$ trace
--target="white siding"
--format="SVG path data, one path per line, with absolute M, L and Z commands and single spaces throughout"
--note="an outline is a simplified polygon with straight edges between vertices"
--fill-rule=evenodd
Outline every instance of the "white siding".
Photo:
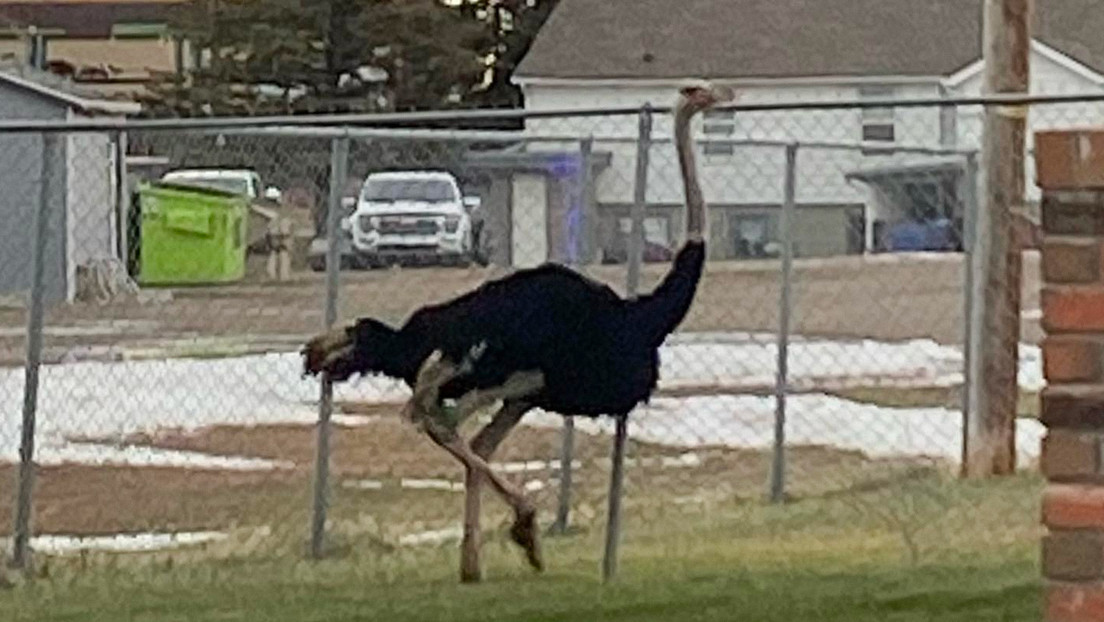
M 699 165 L 707 201 L 713 204 L 746 205 L 779 204 L 783 180 L 783 153 L 780 147 L 740 146 L 730 158 L 704 158 L 699 147 Z M 596 179 L 597 200 L 604 204 L 631 203 L 635 164 L 636 115 L 530 120 L 526 130 L 534 135 L 592 136 L 618 140 L 595 140 L 595 149 L 612 152 L 612 165 Z M 737 115 L 735 137 L 800 142 L 859 142 L 862 137 L 861 112 L 856 110 L 744 112 Z M 865 156 L 858 150 L 803 147 L 799 153 L 797 198 L 800 203 L 867 203 L 871 198 L 864 184 L 847 184 L 843 175 L 856 169 L 910 156 Z M 551 110 L 641 106 L 648 102 L 662 107 L 674 103 L 676 84 L 665 87 L 529 85 L 524 89 L 527 110 Z M 671 115 L 656 115 L 653 135 L 658 141 L 668 140 L 652 147 L 647 196 L 649 202 L 679 204 L 682 200 L 682 187 L 671 142 Z M 1104 88 L 1093 80 L 1091 72 L 1062 64 L 1049 49 L 1036 45 L 1031 56 L 1033 94 L 1077 93 Z M 845 84 L 808 86 L 778 85 L 739 88 L 742 103 L 834 101 L 859 99 L 859 86 Z M 899 144 L 932 147 L 942 146 L 939 107 L 895 109 L 896 139 Z M 1029 130 L 1104 124 L 1104 104 L 1071 104 L 1033 108 Z M 981 107 L 959 109 L 949 125 L 959 148 L 978 148 L 981 135 Z M 897 85 L 896 98 L 939 97 L 940 87 L 934 83 Z M 981 80 L 980 72 L 949 91 L 948 96 L 979 95 Z M 1029 182 L 1034 179 L 1034 164 L 1029 156 L 1026 163 Z M 1038 190 L 1030 183 L 1029 200 L 1038 197 Z
M 704 157 L 699 146 L 699 163 L 706 200 L 715 204 L 744 205 L 778 204 L 782 197 L 784 152 L 781 146 L 741 146 L 729 157 Z M 629 203 L 632 199 L 638 121 L 636 115 L 531 120 L 526 131 L 539 136 L 592 136 L 616 140 L 595 140 L 595 149 L 612 152 L 612 164 L 596 181 L 599 203 Z M 858 143 L 863 137 L 860 111 L 836 110 L 746 112 L 736 115 L 734 139 L 813 142 Z M 885 156 L 863 156 L 858 149 L 828 149 L 820 147 L 804 147 L 799 151 L 797 200 L 804 203 L 863 203 L 867 197 L 865 188 L 845 183 L 844 174 L 867 163 L 887 160 Z M 550 110 L 643 106 L 646 102 L 662 107 L 673 103 L 674 84 L 668 87 L 641 88 L 631 87 L 529 86 L 525 91 L 527 109 Z M 653 136 L 657 142 L 650 155 L 648 202 L 674 204 L 682 202 L 682 187 L 673 146 L 671 116 L 666 114 L 655 116 Z M 859 98 L 856 86 L 822 86 L 757 87 L 740 89 L 741 102 L 841 101 Z M 931 146 L 939 143 L 939 109 L 896 109 L 896 127 L 898 142 Z M 937 84 L 899 86 L 896 96 L 906 98 L 937 96 Z M 697 123 L 697 135 L 701 136 L 701 119 Z
M 1104 125 L 1104 103 L 1077 103 L 1033 106 L 1029 111 L 1025 168 L 1028 185 L 1027 201 L 1039 201 L 1040 191 L 1035 184 L 1035 167 L 1032 155 L 1034 147 L 1034 133 L 1043 130 Z M 1077 94 L 1104 90 L 1100 82 L 1055 60 L 1061 56 L 1036 43 L 1031 58 L 1031 94 L 1038 95 Z M 967 148 L 980 148 L 983 130 L 983 114 L 981 106 L 966 107 L 959 111 L 958 130 L 960 146 Z M 974 97 L 982 94 L 983 74 L 979 72 L 951 91 L 954 96 Z
M 66 224 L 69 297 L 74 295 L 76 282 L 75 269 L 93 260 L 115 257 L 116 230 L 114 169 L 113 164 L 114 155 L 109 136 L 103 133 L 76 133 L 67 135 L 66 144 L 66 201 L 67 211 Z
M 512 242 L 512 266 L 519 268 L 528 268 L 536 266 L 548 260 L 549 254 L 547 234 L 547 192 L 546 181 L 543 176 L 534 174 L 517 174 L 512 179 Z

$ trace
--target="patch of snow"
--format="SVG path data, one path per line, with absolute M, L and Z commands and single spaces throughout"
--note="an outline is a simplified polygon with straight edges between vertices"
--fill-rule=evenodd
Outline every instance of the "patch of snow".
M 428 544 L 440 544 L 449 542 L 458 541 L 463 537 L 463 529 L 459 526 L 404 535 L 399 537 L 399 544 L 406 546 L 414 546 Z
M 460 482 L 452 482 L 447 480 L 431 479 L 414 479 L 404 478 L 400 480 L 400 487 L 408 489 L 431 490 L 442 490 L 454 492 L 462 492 L 464 489 L 464 484 Z
M 547 470 L 559 470 L 561 466 L 561 460 L 544 461 L 540 460 L 532 460 L 523 462 L 496 462 L 490 464 L 493 470 L 505 473 L 520 473 Z M 572 468 L 581 468 L 582 464 L 578 461 L 572 461 Z
M 92 550 L 118 552 L 144 552 L 176 548 L 227 539 L 228 534 L 220 532 L 184 532 L 180 533 L 154 533 L 120 534 L 105 536 L 85 536 L 45 535 L 31 538 L 30 546 L 33 551 L 49 554 L 56 554 L 76 552 L 84 550 Z
M 957 463 L 962 457 L 962 416 L 960 412 L 939 408 L 890 408 L 858 403 L 824 394 L 789 395 L 785 431 L 786 445 L 818 445 L 862 452 L 872 458 L 915 456 L 938 458 Z M 765 449 L 774 445 L 775 400 L 771 397 L 719 395 L 684 398 L 655 398 L 651 404 L 637 409 L 629 418 L 629 437 L 639 441 L 686 448 L 717 446 L 736 448 Z M 1017 422 L 1017 458 L 1024 464 L 1036 458 L 1045 428 L 1037 421 L 1022 419 Z M 611 435 L 615 424 L 607 418 L 594 419 L 577 417 L 576 429 L 585 433 Z M 561 427 L 562 417 L 541 411 L 533 411 L 523 422 L 528 425 L 542 427 Z
M 319 389 L 318 379 L 302 377 L 300 355 L 290 352 L 212 359 L 90 361 L 42 366 L 39 394 L 37 438 L 47 460 L 50 450 L 77 460 L 102 460 L 105 450 L 67 449 L 67 438 L 115 438 L 165 428 L 192 430 L 214 425 L 256 425 L 315 422 Z M 809 339 L 796 336 L 790 346 L 791 386 L 814 389 L 841 384 L 897 384 L 926 386 L 961 382 L 962 354 L 958 348 L 924 340 L 889 343 L 870 340 Z M 920 451 L 956 456 L 960 439 L 960 415 L 940 408 L 905 412 L 813 395 L 791 396 L 790 441 L 849 446 L 871 451 Z M 661 388 L 770 385 L 774 383 L 777 349 L 774 335 L 746 333 L 708 334 L 674 334 L 661 350 Z M 641 407 L 632 417 L 634 430 L 652 440 L 676 445 L 713 442 L 762 446 L 773 426 L 773 400 L 743 396 L 673 400 L 657 398 L 651 407 Z M 402 402 L 410 390 L 401 382 L 372 376 L 334 386 L 335 400 L 381 403 Z M 1021 346 L 1020 385 L 1033 391 L 1043 386 L 1039 347 Z M 16 460 L 20 425 L 18 415 L 0 418 L 0 460 Z M 23 389 L 23 369 L 0 368 L 0 399 L 19 404 Z M 339 425 L 368 425 L 373 418 L 350 415 L 333 419 Z M 115 459 L 143 459 L 138 453 L 123 451 Z M 509 467 L 526 471 L 535 466 Z
M 383 482 L 376 480 L 346 480 L 341 483 L 342 488 L 347 488 L 363 490 L 379 490 L 383 489 Z
M 59 365 L 46 365 L 41 368 L 36 435 L 42 447 L 64 447 L 66 438 L 117 438 L 140 432 L 150 433 L 160 428 L 196 429 L 216 424 L 245 425 L 288 423 L 313 423 L 317 418 L 318 380 L 301 378 L 298 354 L 286 353 L 219 359 L 177 359 L 107 362 L 89 361 Z M 409 392 L 399 382 L 376 378 L 335 386 L 335 399 L 376 402 L 401 401 Z M 20 423 L 19 415 L 0 418 L 0 461 L 16 461 Z M 16 403 L 23 389 L 23 369 L 0 369 L 0 398 Z M 367 425 L 373 419 L 360 416 L 342 416 L 333 418 L 338 425 Z M 94 456 L 75 450 L 78 455 Z
M 505 473 L 519 473 L 555 469 L 559 468 L 559 461 L 530 460 L 532 461 L 498 463 L 492 464 L 492 469 L 498 471 Z
M 99 466 L 135 466 L 244 471 L 264 471 L 295 468 L 294 462 L 231 456 L 222 456 L 190 451 L 169 450 L 131 445 L 111 445 L 95 443 L 46 444 L 36 450 L 36 463 L 46 466 L 77 464 Z

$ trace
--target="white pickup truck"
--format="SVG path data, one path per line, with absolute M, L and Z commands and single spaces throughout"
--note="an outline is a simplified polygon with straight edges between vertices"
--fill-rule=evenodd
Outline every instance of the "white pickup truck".
M 245 195 L 254 201 L 261 198 L 278 202 L 282 196 L 278 188 L 272 187 L 265 188 L 262 192 L 261 178 L 256 172 L 250 169 L 232 169 L 199 168 L 195 169 L 181 169 L 170 171 L 163 175 L 162 181 L 185 185 L 193 185 Z
M 479 197 L 464 197 L 455 176 L 445 171 L 394 171 L 370 174 L 363 182 L 354 213 L 342 221 L 342 228 L 351 233 L 353 247 L 361 262 L 370 266 L 380 266 L 396 263 L 429 261 L 466 266 L 475 258 L 478 231 L 473 214 L 480 205 Z

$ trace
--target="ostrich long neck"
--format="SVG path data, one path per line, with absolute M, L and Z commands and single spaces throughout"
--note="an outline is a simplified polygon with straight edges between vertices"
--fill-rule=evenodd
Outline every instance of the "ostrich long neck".
M 651 294 L 639 298 L 631 303 L 632 320 L 626 324 L 632 326 L 634 334 L 651 347 L 658 347 L 685 317 L 693 300 L 703 269 L 705 254 L 703 238 L 704 220 L 704 203 L 698 179 L 690 132 L 690 123 L 695 113 L 692 103 L 684 102 L 675 112 L 675 137 L 680 167 L 685 187 L 687 214 L 687 243 L 677 253 L 671 270 Z
M 676 110 L 674 122 L 674 131 L 680 169 L 684 184 L 687 220 L 687 241 L 702 241 L 705 215 L 703 195 L 699 184 L 690 126 L 695 112 L 689 105 L 682 105 Z

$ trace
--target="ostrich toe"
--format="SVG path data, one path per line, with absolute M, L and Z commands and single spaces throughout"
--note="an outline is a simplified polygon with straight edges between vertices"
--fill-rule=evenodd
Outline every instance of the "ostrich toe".
M 518 512 L 515 521 L 511 527 L 510 532 L 511 539 L 525 550 L 529 564 L 538 572 L 543 571 L 543 562 L 537 526 L 536 509 L 526 509 Z

